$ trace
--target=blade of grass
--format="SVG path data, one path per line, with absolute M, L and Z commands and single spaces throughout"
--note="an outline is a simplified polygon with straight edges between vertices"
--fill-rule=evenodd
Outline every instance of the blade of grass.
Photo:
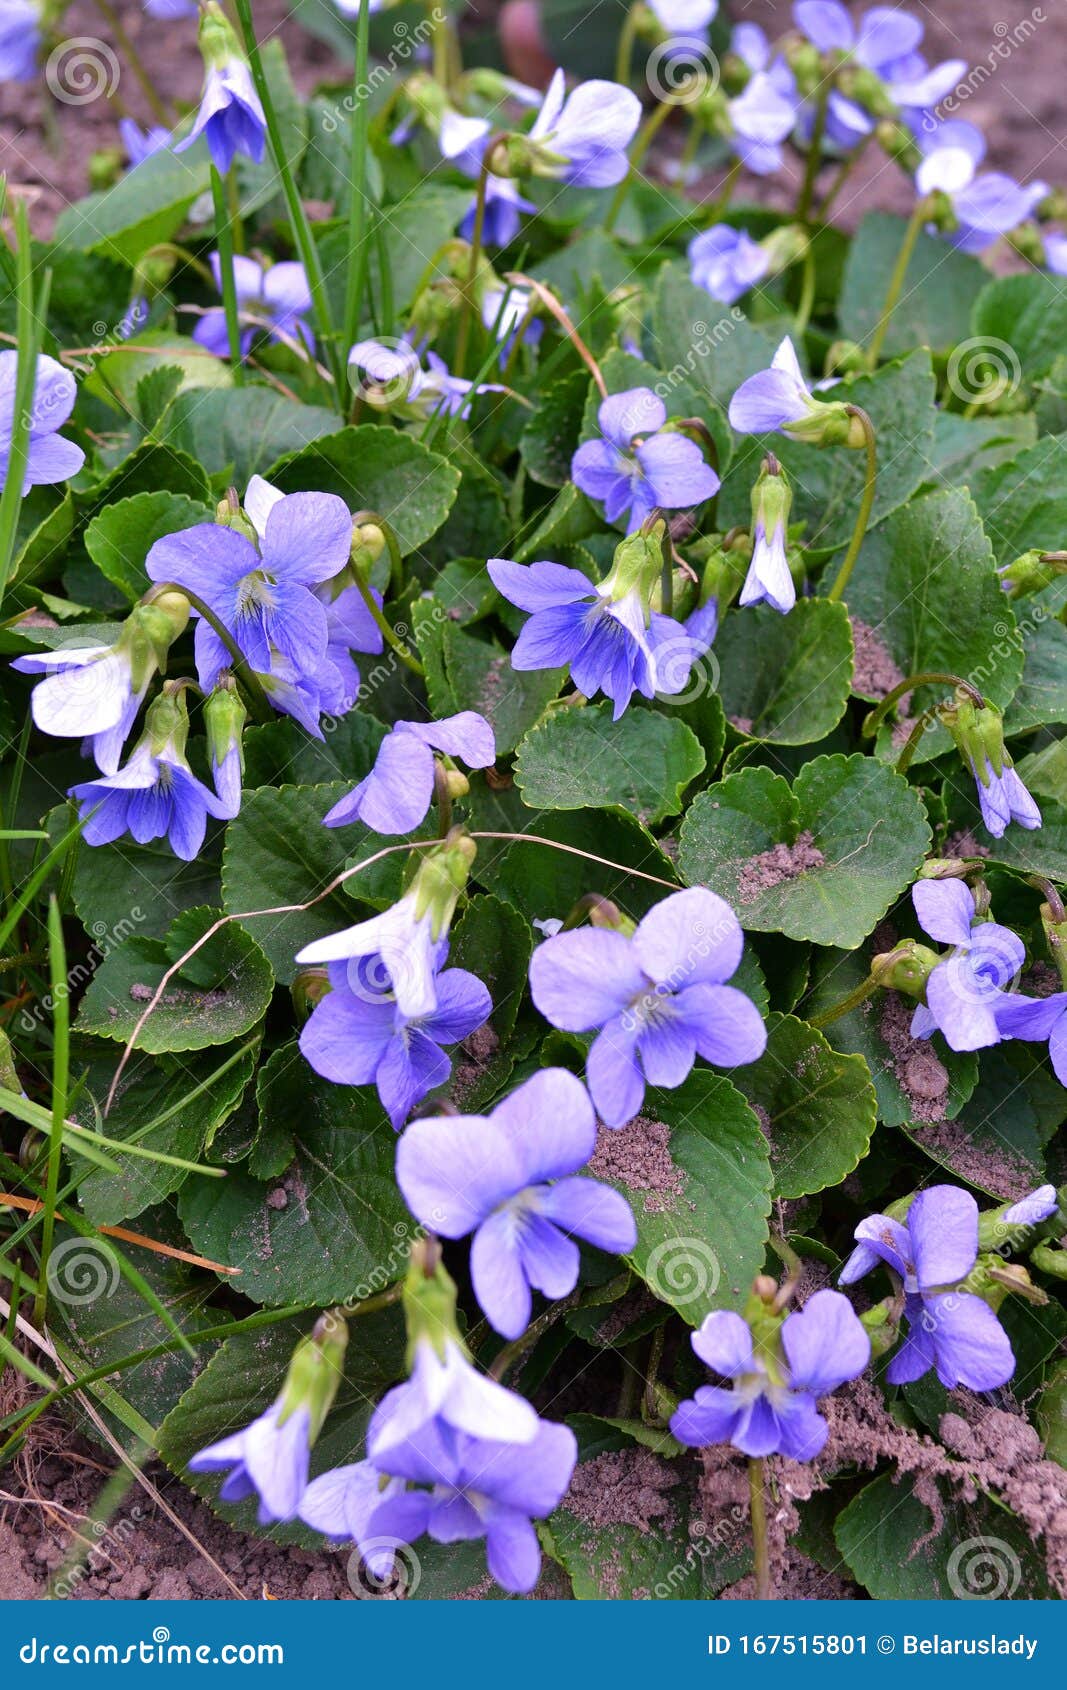
M 234 266 L 234 236 L 223 178 L 213 163 L 210 167 L 216 241 L 232 378 L 235 386 L 243 387 L 245 378 L 241 342 L 241 332 Z
M 52 849 L 33 872 L 12 908 L 0 922 L 0 953 L 6 945 L 9 937 L 37 892 L 47 879 L 54 865 L 61 861 L 73 842 L 78 838 L 89 819 L 88 815 L 78 819 L 63 837 Z
M 226 1178 L 226 1170 L 146 1148 L 137 1144 L 107 1137 L 67 1119 L 62 1125 L 67 1151 L 80 1155 L 113 1173 L 121 1172 L 121 1166 L 103 1153 L 99 1147 L 213 1178 Z M 43 1131 L 49 1131 L 51 1124 L 50 1112 L 43 1107 L 5 1088 L 0 1088 L 0 1109 L 5 1109 L 16 1118 Z
M 357 24 L 352 98 L 354 106 L 350 121 L 351 143 L 349 174 L 351 195 L 348 226 L 348 266 L 343 327 L 342 353 L 346 354 L 357 338 L 367 267 L 366 167 L 370 116 L 368 90 L 370 0 L 361 0 Z
M 48 919 L 49 965 L 53 1026 L 52 1071 L 52 1098 L 37 1291 L 34 1303 L 34 1318 L 37 1325 L 43 1325 L 47 1306 L 47 1276 L 54 1235 L 60 1167 L 66 1117 L 69 1076 L 69 985 L 67 977 L 65 945 L 58 903 L 53 895 L 49 902 Z

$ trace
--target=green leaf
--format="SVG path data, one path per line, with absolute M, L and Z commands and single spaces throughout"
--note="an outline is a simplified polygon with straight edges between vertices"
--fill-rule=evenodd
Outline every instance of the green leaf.
M 392 525 L 404 555 L 417 549 L 444 523 L 454 501 L 460 478 L 454 466 L 410 436 L 383 425 L 346 427 L 281 458 L 270 470 L 268 478 L 285 492 L 311 489 L 334 493 L 343 498 L 354 512 L 363 509 L 375 512 Z
M 23 533 L 20 520 L 16 549 L 12 565 L 11 588 L 26 586 L 55 571 L 67 551 L 75 523 L 74 501 L 69 493 L 65 493 L 46 514 Z M 27 498 L 22 509 L 27 513 L 31 502 Z
M 783 744 L 811 744 L 825 737 L 844 716 L 851 688 L 853 663 L 852 636 L 846 606 L 821 599 L 800 599 L 787 617 L 763 605 L 726 617 L 714 649 L 720 670 L 719 684 L 726 716 L 748 736 Z
M 1067 530 L 1067 434 L 1047 435 L 1009 461 L 987 468 L 976 477 L 973 486 L 974 499 L 991 541 L 999 565 L 1010 563 L 1027 549 L 1061 550 Z
M 534 530 L 515 550 L 515 561 L 522 562 L 541 558 L 557 549 L 569 546 L 597 532 L 601 526 L 601 519 L 592 504 L 572 483 L 568 483 L 546 509 Z
M 1039 726 L 1067 722 L 1067 630 L 1062 623 L 1044 613 L 1041 606 L 1028 603 L 1023 606 L 1020 627 L 1024 650 L 1024 667 L 1022 681 L 1005 715 L 1005 734 L 1010 737 Z
M 132 602 L 136 602 L 152 587 L 144 566 L 147 554 L 157 539 L 212 520 L 214 513 L 208 505 L 181 494 L 165 491 L 143 492 L 104 507 L 87 527 L 84 538 L 86 550 L 103 575 Z
M 563 488 L 570 479 L 571 460 L 579 442 L 588 379 L 583 368 L 545 385 L 538 397 L 538 408 L 524 428 L 520 441 L 520 449 L 524 465 L 532 478 L 543 486 Z
M 719 515 L 719 526 L 748 525 L 751 519 L 750 494 L 764 454 L 772 450 L 792 480 L 794 496 L 791 521 L 806 521 L 806 545 L 830 551 L 845 546 L 852 532 L 862 496 L 865 473 L 865 452 L 843 448 L 821 449 L 778 434 L 745 439 L 723 482 Z M 918 350 L 903 360 L 883 366 L 876 373 L 848 379 L 833 390 L 833 398 L 868 410 L 874 424 L 878 442 L 877 488 L 869 527 L 875 527 L 907 501 L 927 475 L 935 414 L 935 387 L 929 353 Z M 855 575 L 865 573 L 868 541 Z M 855 610 L 851 583 L 848 604 Z
M 1067 306 L 1059 278 L 1034 270 L 1027 274 L 1002 277 L 990 282 L 976 301 L 971 330 L 976 337 L 1002 343 L 996 350 L 1003 356 L 1004 344 L 1016 354 L 1021 375 L 1029 381 L 1047 372 L 1062 352 L 1067 335 Z M 1006 366 L 1011 374 L 1009 359 Z
M 406 312 L 420 287 L 451 280 L 446 261 L 433 262 L 453 234 L 472 202 L 471 189 L 430 183 L 393 205 L 382 218 L 383 239 L 393 296 L 394 309 L 398 316 Z M 349 254 L 347 226 L 333 226 L 322 236 L 319 244 L 334 321 L 340 323 L 344 316 L 345 283 Z M 381 298 L 380 258 L 372 246 L 369 263 L 369 279 L 374 299 Z
M 82 841 L 75 845 L 73 898 L 77 913 L 100 949 L 109 954 L 128 937 L 162 937 L 183 909 L 219 902 L 218 866 L 207 850 L 192 864 L 175 857 L 165 839 L 144 847 L 124 838 L 110 845 L 90 847 Z M 71 826 L 72 814 L 69 805 L 59 805 L 45 818 L 51 843 L 56 844 Z
M 205 147 L 198 147 L 193 154 L 177 155 L 168 148 L 151 156 L 135 169 L 125 173 L 107 190 L 91 194 L 68 207 L 57 218 L 55 236 L 58 262 L 63 248 L 81 251 L 102 248 L 106 256 L 121 259 L 133 266 L 148 249 L 175 236 L 192 204 L 209 186 L 208 154 Z
M 1042 1124 L 1017 1053 L 1009 1044 L 980 1052 L 979 1064 L 980 1082 L 954 1120 L 929 1126 L 909 1122 L 905 1129 L 914 1143 L 939 1166 L 1000 1202 L 1016 1197 L 1043 1184 L 1046 1180 Z M 1028 1050 L 1021 1053 L 1022 1063 L 1034 1063 L 1035 1055 Z
M 138 1036 L 136 1048 L 152 1053 L 192 1050 L 225 1043 L 249 1031 L 264 1015 L 274 987 L 269 962 L 249 933 L 231 921 L 203 945 L 187 965 L 169 982 L 160 1001 Z M 86 990 L 75 1024 L 79 1031 L 126 1042 L 132 1034 L 168 967 L 185 953 L 221 915 L 220 911 L 205 907 L 186 911 L 172 924 L 165 942 L 133 936 L 107 956 Z
M 1063 1467 L 1067 1467 L 1067 1359 L 1059 1363 L 1049 1378 L 1038 1403 L 1036 1417 L 1045 1447 L 1046 1458 L 1056 1462 Z
M 177 390 L 232 389 L 233 375 L 227 363 L 199 346 L 192 338 L 161 329 L 140 333 L 134 342 L 118 344 L 95 361 L 93 371 L 85 380 L 85 390 L 139 422 L 143 429 L 154 430 Z M 175 371 L 180 379 L 176 389 L 173 380 Z
M 735 1071 L 734 1080 L 756 1112 L 769 1143 L 775 1198 L 798 1198 L 841 1183 L 867 1153 L 877 1118 L 876 1096 L 865 1060 L 859 1055 L 842 1055 L 831 1047 L 821 1033 L 795 1017 L 773 1013 L 767 1018 L 768 1046 L 760 1060 Z
M 691 283 L 687 266 L 679 261 L 662 265 L 657 280 L 653 304 L 652 334 L 656 365 L 702 388 L 724 412 L 741 381 L 769 366 L 781 334 L 761 328 L 748 321 L 739 307 L 726 308 L 711 299 L 707 292 Z
M 934 473 L 929 480 L 959 486 L 970 483 L 976 473 L 995 463 L 1006 461 L 1036 441 L 1037 431 L 1033 414 L 969 418 L 956 413 L 939 410 L 935 416 L 934 437 L 929 466 Z
M 634 815 L 645 825 L 653 825 L 681 808 L 683 791 L 704 770 L 705 756 L 695 735 L 682 722 L 648 710 L 631 709 L 613 723 L 610 704 L 555 711 L 530 732 L 520 745 L 513 776 L 529 807 L 559 810 L 617 807 Z
M 139 1062 L 125 1075 L 105 1124 L 108 1137 L 119 1140 L 129 1139 L 145 1149 L 196 1161 L 237 1108 L 254 1070 L 254 1052 L 250 1049 L 222 1070 L 228 1054 L 217 1050 L 184 1061 L 177 1068 L 154 1062 Z M 83 1212 L 96 1226 L 114 1225 L 161 1201 L 189 1177 L 185 1170 L 133 1156 L 115 1156 L 121 1170 L 116 1175 L 92 1168 L 79 1182 L 79 1197 Z M 92 1064 L 70 1117 L 89 1129 L 97 1124 L 96 1109 L 102 1110 L 116 1067 L 116 1056 L 111 1052 Z M 162 1125 L 146 1133 L 143 1129 L 157 1118 L 166 1116 Z
M 337 1086 L 316 1075 L 293 1044 L 273 1062 L 260 1081 L 259 1100 L 263 1131 L 286 1131 L 292 1137 L 293 1155 L 279 1177 L 268 1185 L 235 1168 L 222 1180 L 187 1181 L 179 1198 L 183 1223 L 197 1250 L 241 1271 L 240 1290 L 255 1302 L 279 1305 L 298 1300 L 324 1304 L 344 1299 L 362 1300 L 399 1279 L 406 1270 L 408 1250 L 417 1230 L 398 1191 L 394 1175 L 396 1139 L 373 1088 Z
M 212 476 L 226 472 L 242 493 L 253 473 L 263 473 L 284 454 L 297 451 L 315 440 L 340 431 L 343 424 L 335 413 L 319 406 L 297 402 L 263 386 L 251 386 L 239 389 L 187 390 L 177 395 L 166 417 L 167 440 L 196 458 Z
M 495 896 L 482 894 L 473 897 L 452 930 L 449 965 L 468 969 L 484 982 L 494 1002 L 489 1024 L 502 1043 L 511 1037 L 525 989 L 534 935 L 529 923 L 509 904 Z
M 876 1600 L 1049 1599 L 1052 1595 L 1041 1558 L 1020 1521 L 985 1496 L 963 1503 L 945 1483 L 923 1478 L 927 1496 L 939 1492 L 935 1506 L 919 1497 L 917 1479 L 886 1474 L 865 1487 L 839 1515 L 834 1529 L 838 1547 L 853 1574 Z
M 352 788 L 349 781 L 304 787 L 263 788 L 245 794 L 239 816 L 227 826 L 223 863 L 223 905 L 229 914 L 311 902 L 307 909 L 264 917 L 252 924 L 278 981 L 291 982 L 296 972 L 295 954 L 314 940 L 352 925 L 360 916 L 342 887 L 320 896 L 353 857 L 371 856 L 382 842 L 358 823 L 335 829 L 322 826 L 322 817 Z M 403 854 L 399 853 L 385 864 L 398 891 Z M 356 876 L 350 888 L 355 896 L 364 897 L 370 889 L 368 875 Z
M 513 669 L 509 653 L 499 644 L 478 639 L 447 619 L 443 625 L 442 650 L 448 685 L 457 709 L 476 711 L 489 721 L 494 732 L 497 755 L 502 756 L 512 751 L 559 691 L 565 670 L 559 669 L 520 671 Z
M 770 1205 L 771 1174 L 766 1140 L 743 1094 L 725 1076 L 698 1069 L 676 1090 L 648 1090 L 640 1118 L 616 1132 L 602 1128 L 596 1173 L 629 1198 L 638 1228 L 637 1246 L 628 1260 L 656 1297 L 697 1327 L 712 1309 L 740 1309 L 763 1262 Z M 628 1144 L 640 1140 L 654 1122 L 669 1127 L 669 1158 L 677 1172 L 676 1189 L 651 1192 L 627 1183 L 625 1171 L 613 1176 L 608 1158 L 615 1152 L 625 1170 Z
M 922 497 L 897 513 L 865 542 L 860 564 L 849 588 L 849 609 L 877 631 L 904 676 L 925 672 L 951 673 L 971 680 L 991 702 L 1004 709 L 1012 698 L 1023 672 L 1023 649 L 1013 613 L 996 572 L 992 550 L 973 502 L 965 491 L 950 490 Z M 924 732 L 914 759 L 916 764 L 943 754 L 952 745 L 946 731 L 936 723 Z M 917 688 L 909 708 L 912 716 L 947 697 L 945 684 Z
M 204 470 L 198 462 L 187 453 L 163 443 L 146 440 L 84 494 L 79 496 L 79 501 L 95 510 L 116 497 L 128 498 L 145 491 L 152 492 L 166 489 L 201 503 L 210 501 L 210 489 Z
M 564 812 L 532 813 L 523 806 L 497 815 L 481 796 L 474 810 L 474 826 L 533 834 L 569 847 L 565 852 L 541 843 L 481 841 L 475 872 L 478 880 L 532 918 L 565 917 L 580 897 L 593 888 L 615 901 L 637 918 L 664 895 L 676 878 L 672 863 L 638 821 L 615 812 L 599 811 L 595 817 Z M 666 887 L 648 883 L 627 872 L 628 867 L 667 881 Z M 623 866 L 614 868 L 588 858 L 592 855 Z
M 244 785 L 252 789 L 286 782 L 301 787 L 343 779 L 352 787 L 369 774 L 387 730 L 384 724 L 363 710 L 355 709 L 335 721 L 325 740 L 314 740 L 290 717 L 276 717 L 273 721 L 247 729 L 244 738 L 245 770 Z
M 679 868 L 688 884 L 706 883 L 731 903 L 745 927 L 850 950 L 858 946 L 917 875 L 930 844 L 930 830 L 920 798 L 902 777 L 868 756 L 818 756 L 803 766 L 791 789 L 782 777 L 760 768 L 743 769 L 697 795 L 680 831 Z M 801 834 L 811 834 L 806 867 L 770 859 L 778 844 L 793 846 Z M 823 862 L 811 861 L 811 848 L 822 854 Z
M 906 271 L 899 302 L 890 319 L 885 340 L 885 355 L 891 357 L 905 354 L 918 345 L 936 350 L 949 348 L 967 337 L 972 309 L 988 278 L 988 271 L 977 259 L 950 247 L 942 239 L 921 233 Z M 907 225 L 903 219 L 874 211 L 863 218 L 849 248 L 838 312 L 840 333 L 852 340 L 863 343 L 870 338 L 883 313 L 888 280 L 904 241 Z

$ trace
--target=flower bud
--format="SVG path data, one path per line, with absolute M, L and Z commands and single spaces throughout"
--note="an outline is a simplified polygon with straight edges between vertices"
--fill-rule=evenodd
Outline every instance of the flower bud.
M 877 954 L 871 960 L 871 972 L 880 987 L 895 990 L 916 998 L 922 997 L 928 976 L 941 960 L 938 954 L 928 947 L 914 940 L 905 940 L 890 952 Z
M 339 1313 L 332 1310 L 320 1316 L 311 1334 L 299 1343 L 293 1353 L 279 1400 L 279 1424 L 283 1423 L 292 1413 L 302 1408 L 307 1410 L 309 1417 L 309 1443 L 314 1443 L 331 1408 L 341 1382 L 348 1339 L 347 1325 Z
M 308 1018 L 314 1009 L 331 990 L 327 968 L 323 966 L 309 966 L 298 971 L 292 983 L 290 990 L 291 999 L 298 1021 L 303 1022 Z
M 244 55 L 234 31 L 216 0 L 207 0 L 202 4 L 198 34 L 198 45 L 206 69 L 221 69 L 236 60 L 244 61 Z
M 1042 590 L 1067 571 L 1067 551 L 1049 552 L 1033 547 L 1019 556 L 1000 571 L 1001 582 L 1010 597 L 1023 597 Z

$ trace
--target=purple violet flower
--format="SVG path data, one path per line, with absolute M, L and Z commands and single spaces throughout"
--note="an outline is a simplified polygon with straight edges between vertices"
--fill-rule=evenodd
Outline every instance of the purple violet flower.
M 749 1325 L 737 1312 L 713 1311 L 691 1337 L 692 1349 L 711 1370 L 731 1381 L 731 1387 L 699 1386 L 693 1398 L 682 1402 L 670 1420 L 670 1430 L 680 1442 L 694 1448 L 727 1442 L 752 1458 L 777 1452 L 797 1461 L 810 1461 L 819 1454 L 829 1434 L 826 1420 L 817 1412 L 816 1401 L 862 1373 L 870 1358 L 870 1340 L 847 1298 L 831 1289 L 816 1292 L 801 1310 L 790 1313 L 780 1327 L 781 1356 L 755 1349 Z
M 575 1237 L 605 1250 L 624 1254 L 634 1248 L 637 1234 L 632 1212 L 623 1195 L 599 1181 L 574 1176 L 587 1163 L 596 1145 L 596 1117 L 583 1084 L 567 1070 L 543 1069 L 511 1092 L 489 1115 L 416 1119 L 397 1143 L 396 1179 L 408 1207 L 422 1224 L 449 1239 L 473 1234 L 470 1263 L 475 1296 L 493 1328 L 508 1340 L 520 1337 L 529 1323 L 534 1288 L 553 1300 L 570 1294 L 577 1282 L 581 1257 Z
M 985 763 L 985 781 L 973 759 L 972 765 L 983 824 L 992 837 L 1000 839 L 1012 821 L 1027 830 L 1041 828 L 1042 820 L 1040 809 L 1009 760 L 1005 758 L 999 776 L 987 756 Z
M 754 72 L 742 93 L 727 101 L 727 112 L 732 126 L 728 143 L 738 159 L 754 174 L 769 175 L 780 169 L 782 162 L 781 145 L 797 123 L 799 104 L 792 73 L 783 59 L 779 58 L 767 69 Z
M 444 969 L 435 975 L 436 1007 L 426 1015 L 406 1017 L 398 1006 L 388 970 L 378 955 L 329 964 L 330 991 L 318 1002 L 300 1035 L 300 1051 L 315 1071 L 334 1083 L 348 1085 L 374 1084 L 393 1127 L 399 1129 L 412 1110 L 426 1095 L 449 1080 L 452 1063 L 440 1046 L 459 1042 L 484 1024 L 492 1010 L 492 1001 L 484 984 L 474 975 L 460 968 Z
M 232 58 L 228 62 L 208 69 L 200 104 L 193 127 L 188 135 L 174 146 L 174 153 L 185 152 L 203 135 L 213 163 L 221 176 L 225 175 L 238 154 L 243 154 L 256 164 L 262 161 L 265 149 L 266 119 L 247 64 L 239 58 Z
M 171 135 L 169 130 L 161 126 L 150 127 L 144 131 L 132 118 L 121 118 L 118 126 L 120 138 L 125 148 L 131 169 L 135 168 L 148 158 L 165 149 L 170 143 Z
M 85 462 L 85 452 L 78 446 L 56 432 L 65 424 L 75 404 L 77 390 L 74 376 L 48 355 L 38 355 L 36 378 L 27 444 L 27 451 L 22 490 L 24 496 L 32 486 L 54 484 L 74 476 Z M 17 350 L 0 351 L 0 488 L 5 484 L 8 475 L 13 428 L 18 359 Z
M 447 940 L 433 938 L 432 911 L 417 913 L 416 896 L 410 891 L 389 909 L 365 921 L 307 945 L 296 957 L 297 964 L 336 963 L 377 956 L 387 973 L 399 1012 L 411 1022 L 432 1015 L 438 1006 L 438 972 L 447 950 Z
M 477 383 L 452 375 L 443 360 L 431 350 L 424 352 L 425 367 L 415 346 L 403 337 L 392 345 L 368 339 L 354 344 L 348 353 L 350 380 L 359 387 L 363 397 L 371 406 L 417 420 L 424 420 L 441 413 L 462 418 L 469 417 L 473 400 L 483 393 L 507 391 L 501 384 Z
M 1067 234 L 1047 229 L 1043 234 L 1045 263 L 1052 274 L 1067 275 Z
M 1059 1205 L 1056 1187 L 1047 1183 L 1012 1205 L 999 1216 L 999 1225 L 1028 1227 L 1039 1224 L 1056 1213 Z
M 130 650 L 121 645 L 60 648 L 51 652 L 29 654 L 13 661 L 12 668 L 23 673 L 44 673 L 46 678 L 38 683 L 31 694 L 31 709 L 35 726 L 52 736 L 84 738 L 91 742 L 91 751 L 102 774 L 113 775 L 117 769 L 121 753 L 152 679 L 155 667 L 146 668 L 140 687 L 134 688 Z
M 978 1208 L 973 1196 L 959 1188 L 940 1184 L 921 1191 L 910 1205 L 904 1223 L 883 1214 L 864 1219 L 855 1230 L 857 1246 L 843 1268 L 839 1282 L 852 1284 L 882 1260 L 902 1280 L 909 1333 L 886 1369 L 889 1384 L 911 1383 L 935 1368 L 941 1383 L 951 1390 L 959 1385 L 986 1392 L 1006 1383 L 1014 1372 L 1015 1360 L 1010 1341 L 993 1310 L 981 1298 L 960 1288 L 972 1271 L 978 1256 Z
M 292 260 L 265 267 L 245 255 L 234 259 L 234 279 L 239 315 L 243 325 L 240 337 L 242 356 L 246 355 L 257 334 L 266 332 L 271 341 L 286 344 L 301 343 L 310 350 L 313 345 L 312 334 L 302 315 L 311 309 L 312 301 L 303 265 Z M 225 312 L 223 308 L 211 308 L 200 317 L 193 330 L 193 339 L 219 357 L 229 357 L 229 346 Z M 218 252 L 210 254 L 211 270 L 221 293 L 221 268 Z
M 779 430 L 789 433 L 791 426 L 804 423 L 819 407 L 802 374 L 792 341 L 787 335 L 776 350 L 769 369 L 758 372 L 741 383 L 731 399 L 728 414 L 731 425 L 737 432 L 759 434 Z
M 557 69 L 527 138 L 539 144 L 542 171 L 580 187 L 614 187 L 628 174 L 629 162 L 626 151 L 639 125 L 641 114 L 640 101 L 631 90 L 611 81 L 593 80 L 579 85 L 567 97 L 563 69 Z
M 109 844 L 127 832 L 141 845 L 166 836 L 174 854 L 186 861 L 196 860 L 204 841 L 207 815 L 222 820 L 232 817 L 228 805 L 196 778 L 179 746 L 170 737 L 156 749 L 147 733 L 122 769 L 115 774 L 72 786 L 69 795 L 79 801 L 81 817 L 89 817 L 82 832 L 87 845 Z
M 573 684 L 588 698 L 600 691 L 613 701 L 615 721 L 624 713 L 635 691 L 650 699 L 660 694 L 671 696 L 684 690 L 693 665 L 706 653 L 714 636 L 717 617 L 714 602 L 692 614 L 684 627 L 669 617 L 648 609 L 636 591 L 616 600 L 576 569 L 546 561 L 523 565 L 504 559 L 489 559 L 487 568 L 493 583 L 505 598 L 530 614 L 511 654 L 512 667 L 520 671 L 569 666 Z
M 0 0 L 0 81 L 30 82 L 36 77 L 38 68 L 38 55 L 41 43 L 41 10 L 36 0 Z
M 1000 1042 L 998 1016 L 1004 992 L 1025 961 L 1025 947 L 1016 934 L 996 923 L 976 920 L 974 894 L 961 880 L 921 880 L 912 887 L 912 900 L 921 928 L 938 943 L 954 946 L 953 952 L 934 967 L 926 982 L 926 1002 L 916 1005 L 910 1028 L 912 1038 L 926 1038 L 938 1029 L 954 1051 L 977 1050 Z
M 297 678 L 306 675 L 313 684 L 326 656 L 328 636 L 327 611 L 312 589 L 336 576 L 348 563 L 352 534 L 351 515 L 342 498 L 322 492 L 299 492 L 279 498 L 270 508 L 258 547 L 238 529 L 208 522 L 155 541 L 145 564 L 151 581 L 172 581 L 203 598 L 230 633 L 254 671 L 266 673 L 277 667 L 277 655 L 291 664 Z M 208 692 L 231 660 L 225 644 L 202 617 L 196 625 L 195 652 L 200 686 Z
M 471 768 L 491 767 L 496 755 L 493 730 L 485 718 L 470 710 L 426 724 L 399 720 L 381 742 L 372 771 L 325 816 L 324 825 L 334 827 L 360 820 L 378 834 L 409 833 L 419 826 L 432 802 L 435 776 L 433 750 L 461 759 Z
M 380 1504 L 405 1493 L 407 1486 L 403 1479 L 388 1479 L 368 1460 L 325 1471 L 310 1482 L 300 1501 L 298 1512 L 302 1521 L 331 1539 L 355 1541 L 371 1577 L 384 1584 L 390 1577 L 401 1539 L 373 1536 L 368 1524 Z
M 743 992 L 725 984 L 740 965 L 744 938 L 737 917 L 723 899 L 703 888 L 692 888 L 668 895 L 643 918 L 630 937 L 620 931 L 593 927 L 564 932 L 546 940 L 534 952 L 530 967 L 531 992 L 537 1009 L 555 1026 L 571 1033 L 600 1029 L 587 1057 L 586 1080 L 601 1120 L 609 1127 L 622 1127 L 640 1111 L 646 1084 L 673 1089 L 684 1081 L 698 1056 L 727 1068 L 756 1061 L 766 1048 L 766 1030 L 757 1008 Z
M 457 1433 L 502 1444 L 531 1445 L 539 1434 L 540 1423 L 533 1407 L 523 1398 L 476 1370 L 453 1337 L 443 1336 L 439 1350 L 429 1338 L 421 1335 L 415 1342 L 409 1380 L 391 1389 L 376 1407 L 367 1432 L 367 1456 L 381 1470 L 405 1476 L 402 1464 L 405 1446 L 424 1432 L 449 1445 Z
M 191 1472 L 229 1471 L 219 1493 L 219 1501 L 235 1503 L 259 1492 L 258 1520 L 261 1524 L 294 1519 L 307 1485 L 310 1451 L 311 1415 L 306 1407 L 296 1407 L 283 1418 L 283 1397 L 246 1427 L 201 1450 L 187 1462 Z
M 602 438 L 580 444 L 572 459 L 571 476 L 580 490 L 603 505 L 607 521 L 614 523 L 629 512 L 627 532 L 635 532 L 655 508 L 677 509 L 692 508 L 718 493 L 719 476 L 705 461 L 697 443 L 665 427 L 667 415 L 665 402 L 647 388 L 637 388 L 606 397 L 597 409 Z
M 378 1572 L 387 1551 L 427 1533 L 434 1542 L 449 1543 L 485 1538 L 488 1570 L 504 1590 L 525 1595 L 536 1586 L 541 1564 L 540 1544 L 532 1521 L 552 1514 L 568 1488 L 577 1458 L 577 1442 L 567 1426 L 536 1420 L 534 1437 L 519 1442 L 500 1433 L 490 1438 L 451 1433 L 435 1421 L 424 1424 L 385 1454 L 373 1454 L 374 1465 L 391 1475 L 431 1489 L 390 1490 L 365 1521 L 366 1542 L 381 1548 L 379 1565 L 368 1564 L 372 1573 Z
M 728 305 L 732 304 L 767 275 L 771 261 L 764 248 L 750 237 L 746 231 L 720 224 L 697 235 L 690 243 L 688 249 L 691 279 L 695 285 L 704 289 L 714 301 Z
M 1052 1066 L 1061 1084 L 1067 1086 L 1067 991 L 1060 991 L 1043 998 L 1033 998 L 1020 993 L 1004 994 L 994 1010 L 998 1032 L 1002 1038 L 1015 1038 L 1030 1042 L 1047 1042 Z
M 925 31 L 921 20 L 902 9 L 878 6 L 867 11 L 856 25 L 845 6 L 836 0 L 799 0 L 794 7 L 794 19 L 801 32 L 824 54 L 847 54 L 854 63 L 877 74 L 886 85 L 889 95 L 906 119 L 936 105 L 966 74 L 967 64 L 961 60 L 947 61 L 931 70 L 917 49 Z M 826 137 L 834 144 L 847 149 L 874 130 L 874 118 L 861 106 L 835 89 L 830 92 L 827 111 Z
M 924 156 L 915 176 L 917 191 L 924 196 L 938 190 L 948 197 L 960 227 L 949 236 L 953 244 L 970 253 L 981 252 L 1001 236 L 1020 226 L 1049 191 L 1046 183 L 1037 182 L 1026 185 L 1001 172 L 977 172 L 986 151 L 986 142 L 980 131 L 967 122 L 956 120 L 942 124 L 931 134 L 919 136 Z

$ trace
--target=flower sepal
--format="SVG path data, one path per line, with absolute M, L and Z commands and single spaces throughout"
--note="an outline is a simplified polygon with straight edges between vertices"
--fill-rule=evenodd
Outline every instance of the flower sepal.
M 634 593 L 645 606 L 650 606 L 659 587 L 663 565 L 663 544 L 666 532 L 666 523 L 658 517 L 652 524 L 628 536 L 616 546 L 611 570 L 597 588 L 601 596 L 617 604 Z
M 429 914 L 431 934 L 435 941 L 447 934 L 459 898 L 465 888 L 477 850 L 474 841 L 460 829 L 453 829 L 442 845 L 424 855 L 418 865 L 410 890 L 414 897 L 415 920 L 421 920 Z
M 414 1368 L 420 1342 L 428 1342 L 437 1356 L 444 1361 L 448 1342 L 454 1344 L 467 1361 L 470 1355 L 459 1329 L 457 1314 L 457 1286 L 442 1264 L 440 1244 L 434 1235 L 426 1235 L 413 1242 L 402 1293 L 402 1302 L 407 1334 L 407 1364 L 410 1372 Z
M 872 1360 L 878 1360 L 893 1348 L 899 1338 L 900 1297 L 884 1299 L 861 1313 L 859 1319 L 870 1341 Z
M 879 986 L 897 991 L 916 998 L 921 998 L 930 974 L 941 960 L 938 953 L 917 941 L 905 940 L 890 952 L 877 954 L 872 958 L 871 971 Z
M 216 0 L 207 0 L 202 6 L 198 34 L 198 45 L 206 70 L 222 70 L 234 61 L 244 61 L 244 55 L 235 32 Z
M 347 1323 L 337 1311 L 332 1310 L 321 1316 L 310 1334 L 299 1342 L 293 1353 L 279 1399 L 277 1421 L 280 1426 L 295 1413 L 305 1409 L 309 1419 L 308 1444 L 314 1443 L 334 1402 L 342 1377 L 348 1334 Z

